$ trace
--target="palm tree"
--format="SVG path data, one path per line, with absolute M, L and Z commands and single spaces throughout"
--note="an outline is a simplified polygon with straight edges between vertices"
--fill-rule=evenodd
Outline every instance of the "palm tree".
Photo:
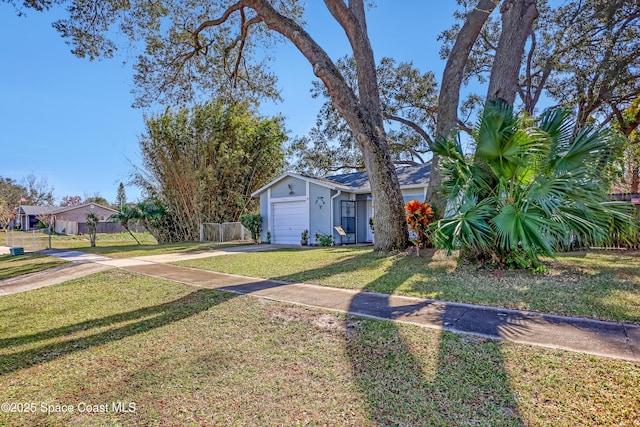
M 165 214 L 165 210 L 159 202 L 155 200 L 150 200 L 146 202 L 142 202 L 137 204 L 136 209 L 138 215 L 137 219 L 141 220 L 145 228 L 150 232 L 150 222 L 151 222 L 164 216 Z
M 91 247 L 96 247 L 96 242 L 97 228 L 99 221 L 98 215 L 94 212 L 89 212 L 86 216 L 86 225 L 89 233 L 90 239 L 90 243 Z
M 129 228 L 129 222 L 136 219 L 140 218 L 140 213 L 137 208 L 133 208 L 126 205 L 123 205 L 117 213 L 113 214 L 109 217 L 109 221 L 113 222 L 117 222 L 121 224 L 129 233 L 140 246 L 140 242 L 138 240 Z
M 434 144 L 433 151 L 444 158 L 442 190 L 447 202 L 446 216 L 435 225 L 435 237 L 438 245 L 449 250 L 460 249 L 461 254 L 477 262 L 513 267 L 539 267 L 539 254 L 552 256 L 560 243 L 572 238 L 581 241 L 598 242 L 607 236 L 613 226 L 631 226 L 630 205 L 620 202 L 607 202 L 608 182 L 602 176 L 619 142 L 613 133 L 605 130 L 599 131 L 587 125 L 574 135 L 574 125 L 569 113 L 560 109 L 548 110 L 536 125 L 524 118 L 514 115 L 512 108 L 501 100 L 488 101 L 474 136 L 476 148 L 473 158 L 466 158 L 458 140 L 441 140 Z

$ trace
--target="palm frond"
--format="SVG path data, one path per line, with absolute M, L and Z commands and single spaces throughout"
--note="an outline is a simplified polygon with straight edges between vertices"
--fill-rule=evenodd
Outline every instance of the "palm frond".
M 493 232 L 489 224 L 489 220 L 495 213 L 491 200 L 487 199 L 478 202 L 477 198 L 473 197 L 466 197 L 461 205 L 459 210 L 452 216 L 441 220 L 436 223 L 434 237 L 438 245 L 449 251 L 463 247 L 470 247 L 489 248 L 491 244 L 491 237 Z

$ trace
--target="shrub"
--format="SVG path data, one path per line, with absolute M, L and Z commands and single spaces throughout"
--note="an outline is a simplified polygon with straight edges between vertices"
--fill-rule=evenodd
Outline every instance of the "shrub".
M 478 127 L 474 133 L 476 148 L 473 158 L 466 157 L 458 140 L 441 140 L 432 145 L 433 152 L 442 156 L 442 190 L 447 202 L 445 217 L 434 226 L 436 243 L 447 250 L 460 249 L 462 255 L 476 262 L 511 268 L 538 268 L 540 264 L 539 255 L 553 256 L 560 243 L 573 235 L 578 242 L 600 242 L 607 238 L 612 231 L 637 227 L 629 213 L 632 207 L 629 203 L 607 202 L 609 186 L 604 173 L 619 145 L 617 138 L 608 130 L 596 130 L 588 124 L 574 134 L 575 125 L 568 112 L 558 109 L 546 111 L 536 125 L 514 114 L 510 106 L 499 99 L 487 103 Z
M 240 221 L 243 226 L 248 229 L 251 233 L 252 240 L 256 243 L 259 241 L 262 229 L 262 219 L 261 215 L 257 214 L 245 214 L 240 216 Z
M 321 232 L 317 232 L 315 235 L 316 240 L 317 240 L 320 245 L 325 247 L 332 246 L 333 242 L 333 237 L 329 235 L 325 234 Z
M 421 203 L 417 200 L 412 200 L 405 205 L 405 210 L 407 214 L 406 220 L 410 231 L 416 235 L 414 242 L 419 249 L 420 246 L 427 247 L 431 246 L 431 242 L 429 230 L 429 225 L 434 213 L 431 207 L 428 203 Z

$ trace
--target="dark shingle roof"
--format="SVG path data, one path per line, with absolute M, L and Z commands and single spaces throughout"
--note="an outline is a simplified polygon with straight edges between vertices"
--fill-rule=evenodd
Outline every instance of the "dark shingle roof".
M 423 186 L 428 184 L 430 175 L 431 162 L 415 166 L 403 165 L 396 168 L 397 173 L 400 186 L 402 187 Z M 321 179 L 322 180 L 341 185 L 354 190 L 369 190 L 369 182 L 368 175 L 365 171 L 352 173 L 329 176 Z

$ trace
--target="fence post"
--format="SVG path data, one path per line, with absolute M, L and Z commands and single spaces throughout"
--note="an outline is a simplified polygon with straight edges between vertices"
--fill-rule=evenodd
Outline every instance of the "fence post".
M 224 242 L 224 230 L 223 223 L 221 223 L 219 224 L 220 236 L 220 242 Z
M 200 229 L 199 227 L 200 237 L 200 242 L 204 242 L 204 224 L 202 223 L 200 223 Z

